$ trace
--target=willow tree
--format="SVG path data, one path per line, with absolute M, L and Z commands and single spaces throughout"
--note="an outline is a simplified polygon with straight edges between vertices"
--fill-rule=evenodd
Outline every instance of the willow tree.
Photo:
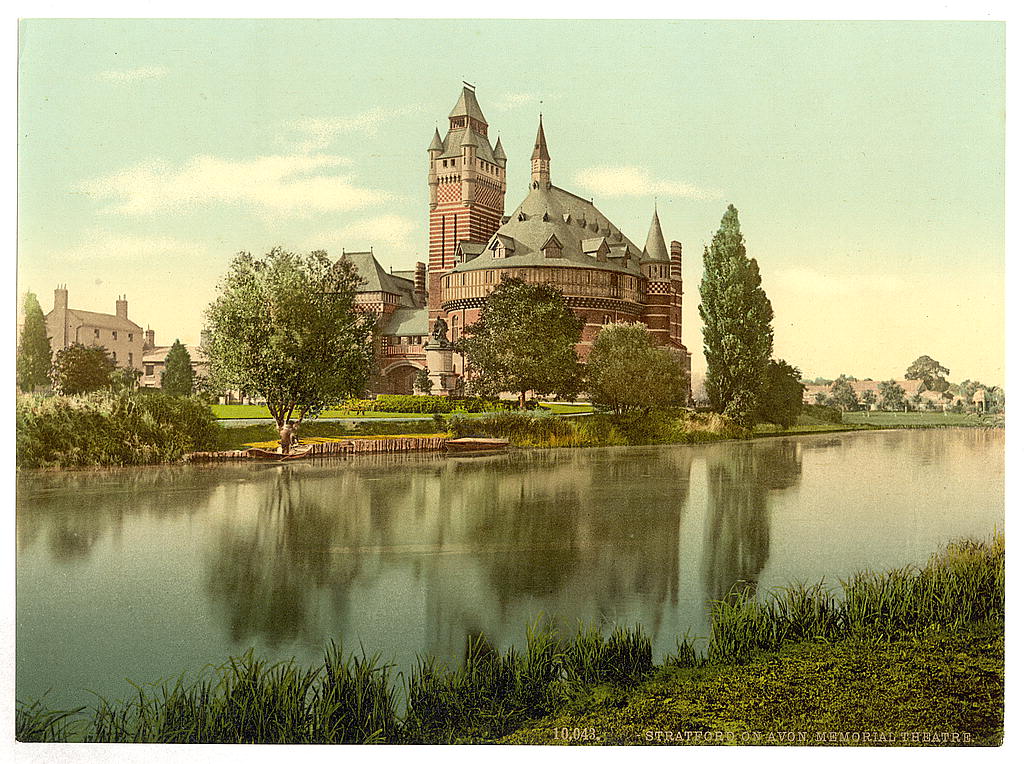
M 217 297 L 205 313 L 209 332 L 204 348 L 209 358 L 211 375 L 217 387 L 240 391 L 243 395 L 264 398 L 285 444 L 290 438 L 290 432 L 306 418 L 314 418 L 330 404 L 363 393 L 369 374 L 373 351 L 370 339 L 374 316 L 357 312 L 354 301 L 361 280 L 353 264 L 344 257 L 334 264 L 322 250 L 302 255 L 276 248 L 261 258 L 240 252 L 219 285 Z
M 703 322 L 704 348 L 707 365 L 705 388 L 712 407 L 745 425 L 751 424 L 763 393 L 773 344 L 772 306 L 761 286 L 761 278 L 756 260 L 747 257 L 736 208 L 730 204 L 710 245 L 705 247 L 703 259 L 704 273 L 700 286 L 701 303 L 698 309 Z

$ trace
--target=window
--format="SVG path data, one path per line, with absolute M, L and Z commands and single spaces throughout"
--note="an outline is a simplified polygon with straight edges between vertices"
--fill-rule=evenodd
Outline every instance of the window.
M 118 335 L 116 330 L 112 331 L 112 338 L 113 340 L 117 340 L 118 339 Z
M 116 364 L 117 360 L 117 354 L 116 352 L 112 352 L 111 354 L 113 362 Z
M 133 333 L 129 333 L 128 336 L 128 341 L 131 342 L 133 341 Z
M 129 353 L 128 356 L 128 365 L 129 367 L 133 366 L 133 353 Z
M 154 364 L 148 362 L 145 366 L 145 376 L 154 376 Z
M 100 331 L 99 329 L 95 329 L 94 332 L 94 337 L 97 339 L 101 338 L 100 337 Z

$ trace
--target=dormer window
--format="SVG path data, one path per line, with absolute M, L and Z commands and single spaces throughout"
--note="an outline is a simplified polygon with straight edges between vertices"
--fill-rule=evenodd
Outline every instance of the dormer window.
M 563 246 L 556 236 L 553 235 L 542 245 L 541 249 L 545 257 L 550 258 L 557 257 L 561 257 Z

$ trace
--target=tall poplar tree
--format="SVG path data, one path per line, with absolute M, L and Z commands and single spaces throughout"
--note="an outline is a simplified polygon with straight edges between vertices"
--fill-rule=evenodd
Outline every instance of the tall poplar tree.
M 761 285 L 761 278 L 756 260 L 747 257 L 736 208 L 730 204 L 722 220 L 720 228 L 704 251 L 704 274 L 700 286 L 701 303 L 698 310 L 702 319 L 707 370 L 705 388 L 713 409 L 732 417 L 740 424 L 749 425 L 760 402 L 773 346 L 772 307 Z
M 24 320 L 17 351 L 17 383 L 22 392 L 32 392 L 35 388 L 47 385 L 52 361 L 51 350 L 45 323 L 45 319 L 35 293 L 28 292 L 25 297 L 24 306 Z

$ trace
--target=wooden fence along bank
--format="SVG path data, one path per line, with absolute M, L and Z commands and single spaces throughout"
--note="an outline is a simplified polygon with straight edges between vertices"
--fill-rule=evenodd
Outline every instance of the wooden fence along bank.
M 360 453 L 395 453 L 415 451 L 438 451 L 444 449 L 444 443 L 448 440 L 448 436 L 426 437 L 371 438 L 330 441 L 307 444 L 312 446 L 308 458 L 346 455 Z M 203 452 L 188 453 L 183 456 L 183 462 L 198 462 L 240 460 L 248 459 L 247 450 L 231 450 L 229 451 Z

